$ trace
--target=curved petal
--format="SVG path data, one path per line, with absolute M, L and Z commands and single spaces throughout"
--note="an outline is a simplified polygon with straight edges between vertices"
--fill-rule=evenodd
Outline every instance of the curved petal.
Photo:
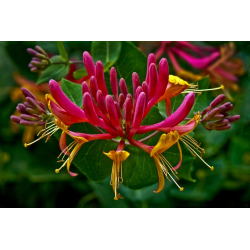
M 66 134 L 63 130 L 59 140 L 59 146 L 62 152 L 64 152 L 64 154 L 69 155 L 70 155 L 70 152 L 66 149 L 67 147 L 66 138 Z
M 66 111 L 61 108 L 55 103 L 51 100 L 48 101 L 48 106 L 50 110 L 53 114 L 55 116 L 65 124 L 67 125 L 71 125 L 75 123 L 86 122 L 88 122 L 88 119 L 86 118 L 78 117 L 70 114 Z
M 155 191 L 154 192 L 154 193 L 158 193 L 164 188 L 165 182 L 164 176 L 163 173 L 161 166 L 161 164 L 158 156 L 154 155 L 153 158 L 154 159 L 157 170 L 159 183 L 158 186 L 157 190 Z
M 64 93 L 61 89 L 57 82 L 53 80 L 50 80 L 49 83 L 50 90 L 52 94 L 52 95 L 58 104 L 66 111 L 71 114 L 82 118 L 86 118 L 84 111 L 72 102 Z
M 142 126 L 137 130 L 136 134 L 140 134 L 148 132 L 152 130 L 157 130 L 162 129 L 166 127 L 172 127 L 177 125 L 182 121 L 184 120 L 191 110 L 191 109 L 193 106 L 195 99 L 195 94 L 192 92 L 187 95 L 182 103 L 178 109 L 170 116 L 163 121 L 159 123 L 152 125 Z

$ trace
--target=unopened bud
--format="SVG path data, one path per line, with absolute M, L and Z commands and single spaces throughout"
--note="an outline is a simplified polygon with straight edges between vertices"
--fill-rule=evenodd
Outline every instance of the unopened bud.
M 21 119 L 22 118 L 12 115 L 10 118 L 11 120 L 17 123 L 20 123 Z
M 48 57 L 47 53 L 39 46 L 35 46 L 35 49 L 39 52 L 43 54 L 47 57 Z
M 222 94 L 218 96 L 211 102 L 209 106 L 213 108 L 214 108 L 218 105 L 224 101 L 225 97 L 225 96 L 226 95 Z
M 226 118 L 228 119 L 227 120 L 231 123 L 232 123 L 240 119 L 240 115 L 235 115 L 231 117 Z

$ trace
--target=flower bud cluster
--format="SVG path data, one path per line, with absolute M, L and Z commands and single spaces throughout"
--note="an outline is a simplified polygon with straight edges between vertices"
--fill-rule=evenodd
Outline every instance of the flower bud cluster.
M 11 120 L 22 125 L 27 126 L 40 126 L 45 125 L 46 122 L 51 119 L 52 115 L 46 108 L 44 104 L 36 99 L 36 98 L 30 91 L 23 87 L 21 89 L 27 101 L 22 104 L 23 103 L 19 103 L 16 107 L 17 111 L 21 113 L 20 117 L 15 116 L 11 115 Z
M 31 71 L 33 72 L 37 72 L 42 71 L 46 69 L 50 63 L 49 57 L 47 53 L 39 46 L 35 46 L 36 51 L 30 48 L 27 49 L 27 52 L 34 57 L 32 59 L 31 61 L 28 66 L 29 66 Z
M 240 115 L 236 115 L 229 117 L 230 114 L 228 112 L 232 110 L 234 105 L 229 102 L 227 102 L 223 104 L 218 107 L 217 106 L 223 102 L 225 98 L 225 95 L 221 94 L 214 99 L 206 109 L 204 109 L 201 115 L 201 124 L 208 130 L 218 130 L 216 131 L 226 130 L 230 129 L 231 125 L 230 124 L 240 119 Z

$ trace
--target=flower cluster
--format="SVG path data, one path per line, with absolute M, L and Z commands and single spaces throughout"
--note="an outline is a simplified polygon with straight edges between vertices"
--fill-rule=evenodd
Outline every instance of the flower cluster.
M 27 52 L 34 57 L 32 59 L 28 66 L 30 67 L 31 72 L 38 72 L 42 71 L 46 69 L 50 63 L 50 60 L 48 54 L 39 46 L 35 46 L 35 50 L 29 48 L 28 47 Z
M 239 58 L 233 57 L 235 50 L 235 46 L 232 42 L 223 45 L 219 48 L 214 47 L 210 46 L 205 46 L 195 45 L 189 42 L 182 41 L 174 42 L 170 42 L 166 41 L 162 42 L 159 48 L 156 52 L 156 59 L 159 59 L 164 52 L 166 52 L 174 68 L 177 75 L 188 80 L 196 81 L 207 75 L 211 75 L 210 76 L 211 83 L 215 84 L 224 85 L 225 87 L 224 91 L 228 98 L 232 100 L 229 90 L 238 91 L 239 88 L 237 83 L 238 81 L 238 77 L 244 74 L 243 62 Z M 190 65 L 193 69 L 198 71 L 196 75 L 193 72 L 185 70 L 181 67 L 179 61 L 183 60 Z
M 108 93 L 107 87 L 105 83 L 103 65 L 100 61 L 94 63 L 92 58 L 88 52 L 83 52 L 83 59 L 89 78 L 89 84 L 85 80 L 82 84 L 83 104 L 83 108 L 79 107 L 70 100 L 64 93 L 56 81 L 50 80 L 49 85 L 51 94 L 46 95 L 48 106 L 53 117 L 49 126 L 42 130 L 42 134 L 38 140 L 46 136 L 50 137 L 54 133 L 59 130 L 62 131 L 59 143 L 63 164 L 56 172 L 57 174 L 66 164 L 69 175 L 76 176 L 77 174 L 70 171 L 70 165 L 83 144 L 87 143 L 94 140 L 112 140 L 118 143 L 117 149 L 112 151 L 103 153 L 113 161 L 111 177 L 111 182 L 115 195 L 114 199 L 123 198 L 118 192 L 119 184 L 123 181 L 122 170 L 122 163 L 129 157 L 130 153 L 124 150 L 127 144 L 140 148 L 146 152 L 154 159 L 159 179 L 159 186 L 155 192 L 159 192 L 163 189 L 165 181 L 164 175 L 175 183 L 181 191 L 184 189 L 175 181 L 178 179 L 176 170 L 181 166 L 182 160 L 182 150 L 180 145 L 180 141 L 188 148 L 193 155 L 199 157 L 212 171 L 214 166 L 210 166 L 201 158 L 200 153 L 204 151 L 194 139 L 188 134 L 195 129 L 199 122 L 205 122 L 210 121 L 211 117 L 216 117 L 219 115 L 213 112 L 213 108 L 222 102 L 216 100 L 201 114 L 198 112 L 183 125 L 179 125 L 187 118 L 195 102 L 196 85 L 192 85 L 176 76 L 169 75 L 168 61 L 164 57 L 159 63 L 159 70 L 157 70 L 156 59 L 153 53 L 148 56 L 146 80 L 141 83 L 136 72 L 132 74 L 133 93 L 129 93 L 127 85 L 122 77 L 118 82 L 116 69 L 113 67 L 110 71 L 110 80 L 112 95 Z M 23 92 L 26 97 L 28 106 L 22 106 L 22 114 L 20 118 L 15 118 L 17 122 L 22 119 L 37 119 L 42 116 L 42 113 L 47 114 L 37 101 L 27 91 L 23 90 Z M 141 125 L 142 121 L 148 114 L 152 107 L 165 99 L 167 118 L 160 122 L 152 125 Z M 173 145 L 177 144 L 180 154 L 180 161 L 174 168 L 170 163 L 162 154 Z M 96 134 L 90 134 L 71 131 L 70 126 L 75 123 L 88 123 L 95 127 L 100 133 Z M 173 114 L 171 111 L 171 98 L 175 97 L 181 93 L 186 93 L 184 100 L 177 110 Z M 158 133 L 162 133 L 156 146 L 147 145 L 143 142 Z M 152 134 L 140 140 L 137 140 L 133 137 L 138 134 L 144 134 L 152 131 Z M 30 106 L 37 113 L 30 113 L 28 118 L 26 113 Z M 71 144 L 67 145 L 66 137 L 69 136 L 74 140 Z M 219 111 L 225 116 L 229 106 L 224 104 L 227 108 Z M 218 127 L 218 124 L 212 125 L 206 123 L 204 126 L 209 127 Z M 25 124 L 29 125 L 36 120 L 28 120 Z M 230 122 L 229 118 L 226 119 Z

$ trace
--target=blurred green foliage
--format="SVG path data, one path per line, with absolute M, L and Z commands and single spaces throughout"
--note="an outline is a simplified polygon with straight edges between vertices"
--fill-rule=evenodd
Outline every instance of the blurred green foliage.
M 249 129 L 250 123 L 250 71 L 249 67 L 250 57 L 250 52 L 248 48 L 248 43 L 236 43 L 238 56 L 244 61 L 246 72 L 244 76 L 240 77 L 239 85 L 240 89 L 237 93 L 233 93 L 234 103 L 233 114 L 241 114 L 241 119 L 232 125 L 230 130 L 221 132 L 215 131 L 207 132 L 200 124 L 195 131 L 194 137 L 201 143 L 206 152 L 203 157 L 207 162 L 215 167 L 215 171 L 210 171 L 199 159 L 195 159 L 190 170 L 190 180 L 180 180 L 180 185 L 185 187 L 184 191 L 180 192 L 173 183 L 167 181 L 163 190 L 157 194 L 152 192 L 157 189 L 157 184 L 137 190 L 131 190 L 122 184 L 119 190 L 125 199 L 117 201 L 113 201 L 113 192 L 109 182 L 109 177 L 103 181 L 98 183 L 90 181 L 73 166 L 71 167 L 73 172 L 78 172 L 79 176 L 72 178 L 65 170 L 56 175 L 54 169 L 58 168 L 57 157 L 60 152 L 56 138 L 52 138 L 44 145 L 44 140 L 28 148 L 24 148 L 21 140 L 25 128 L 19 125 L 19 130 L 14 132 L 9 118 L 14 112 L 18 101 L 13 102 L 10 95 L 14 88 L 18 86 L 13 79 L 13 72 L 17 71 L 30 80 L 36 81 L 38 77 L 37 73 L 31 73 L 28 67 L 31 56 L 26 52 L 27 48 L 37 45 L 41 46 L 51 55 L 58 55 L 58 50 L 56 42 L 0 42 L 0 126 L 0 207 L 249 207 L 250 203 L 250 133 Z M 82 60 L 82 51 L 91 51 L 91 42 L 63 42 L 69 58 L 73 57 L 78 60 Z M 123 67 L 123 61 L 119 58 L 114 66 L 119 68 L 122 75 Z M 207 94 L 208 102 L 213 100 L 214 96 L 222 92 L 218 91 Z M 133 52 L 126 54 L 123 46 L 120 54 L 133 58 Z M 140 75 L 140 63 L 136 61 L 138 65 Z M 131 81 L 131 72 L 127 81 Z M 133 50 L 135 45 L 128 45 Z M 171 69 L 170 64 L 170 74 L 175 74 Z M 141 55 L 137 56 L 136 60 L 140 59 Z M 143 56 L 142 60 L 147 60 Z

